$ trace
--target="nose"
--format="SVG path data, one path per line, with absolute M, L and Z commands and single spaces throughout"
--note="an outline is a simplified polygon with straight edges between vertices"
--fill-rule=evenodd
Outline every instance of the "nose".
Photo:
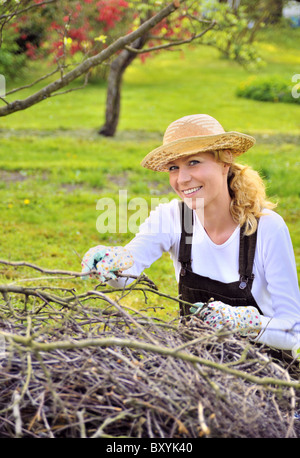
M 177 177 L 177 181 L 179 185 L 181 185 L 187 183 L 191 180 L 191 176 L 189 171 L 188 168 L 184 167 L 179 167 Z

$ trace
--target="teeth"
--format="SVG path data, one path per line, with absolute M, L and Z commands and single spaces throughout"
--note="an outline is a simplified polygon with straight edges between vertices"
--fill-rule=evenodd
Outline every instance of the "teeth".
M 196 191 L 202 188 L 200 187 L 196 187 L 198 188 L 192 188 L 188 190 L 184 190 L 183 193 L 187 195 Z

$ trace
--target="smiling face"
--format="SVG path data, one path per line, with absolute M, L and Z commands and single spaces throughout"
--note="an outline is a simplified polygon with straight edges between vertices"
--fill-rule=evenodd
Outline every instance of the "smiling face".
M 180 158 L 168 164 L 170 185 L 182 200 L 185 200 L 190 207 L 196 209 L 200 201 L 196 199 L 203 199 L 205 209 L 214 204 L 216 209 L 221 205 L 228 201 L 229 196 L 227 182 L 227 177 L 229 165 L 216 161 L 214 155 L 210 153 L 199 153 L 191 156 Z

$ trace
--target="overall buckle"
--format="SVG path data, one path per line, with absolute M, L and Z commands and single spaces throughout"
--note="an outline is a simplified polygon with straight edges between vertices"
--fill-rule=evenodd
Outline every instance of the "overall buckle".
M 241 276 L 240 278 L 240 282 L 239 287 L 242 291 L 243 290 L 247 287 L 249 278 L 247 277 Z

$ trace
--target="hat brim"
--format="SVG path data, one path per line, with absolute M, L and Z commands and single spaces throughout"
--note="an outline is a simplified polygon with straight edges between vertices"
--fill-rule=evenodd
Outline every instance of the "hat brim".
M 225 133 L 205 136 L 197 136 L 182 138 L 159 147 L 148 153 L 141 163 L 143 167 L 156 171 L 168 171 L 167 165 L 171 162 L 177 159 L 185 156 L 203 152 L 206 152 L 229 149 L 233 156 L 238 156 L 244 153 L 255 144 L 255 139 L 248 135 L 237 132 L 223 132 Z

